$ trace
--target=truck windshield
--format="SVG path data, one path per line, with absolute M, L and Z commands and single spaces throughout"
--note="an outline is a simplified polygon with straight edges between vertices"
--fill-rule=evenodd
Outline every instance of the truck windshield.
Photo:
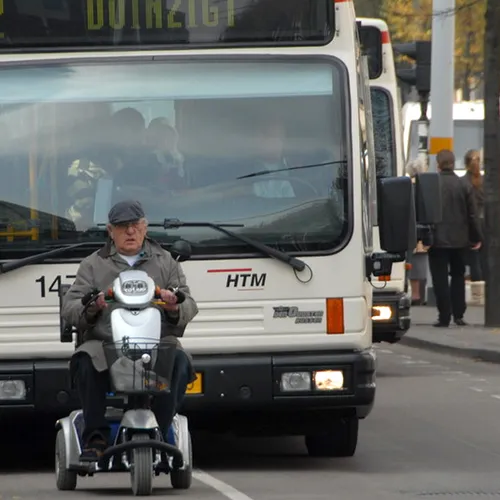
M 110 205 L 122 199 L 140 199 L 151 223 L 169 218 L 243 224 L 233 230 L 284 251 L 299 253 L 332 250 L 343 243 L 348 234 L 349 182 L 345 74 L 341 64 L 308 59 L 218 60 L 200 59 L 158 61 L 114 60 L 91 63 L 46 63 L 2 67 L 0 83 L 0 250 L 6 258 L 22 257 L 61 244 L 106 237 L 105 231 L 91 231 L 105 222 Z M 227 254 L 252 251 L 246 244 L 207 228 L 183 228 L 168 230 L 152 228 L 154 238 L 167 244 L 182 236 L 193 244 L 197 254 Z M 250 175 L 262 171 L 273 171 L 268 175 Z

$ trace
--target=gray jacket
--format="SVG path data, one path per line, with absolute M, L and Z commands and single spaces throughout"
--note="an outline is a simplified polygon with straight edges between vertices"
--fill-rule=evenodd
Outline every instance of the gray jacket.
M 81 302 L 83 296 L 94 289 L 105 291 L 110 288 L 115 278 L 123 271 L 130 269 L 128 263 L 121 259 L 112 243 L 108 242 L 103 248 L 95 252 L 82 261 L 78 270 L 75 281 L 65 296 L 61 313 L 64 320 L 75 326 L 84 333 L 84 341 L 74 353 L 85 352 L 92 358 L 95 367 L 99 372 L 108 369 L 102 345 L 103 341 L 111 340 L 110 316 L 113 309 L 112 304 L 96 314 L 89 308 L 88 315 L 82 315 L 84 307 Z M 152 240 L 146 239 L 143 248 L 143 254 L 139 261 L 132 268 L 145 271 L 160 288 L 177 287 L 186 295 L 185 301 L 179 305 L 179 312 L 174 314 L 163 310 L 162 331 L 162 341 L 175 343 L 178 349 L 182 349 L 178 338 L 183 336 L 186 326 L 198 314 L 198 308 L 195 300 L 191 297 L 189 288 L 186 283 L 186 279 L 181 267 L 172 257 L 170 253 Z M 195 376 L 193 371 L 190 382 L 194 381 Z

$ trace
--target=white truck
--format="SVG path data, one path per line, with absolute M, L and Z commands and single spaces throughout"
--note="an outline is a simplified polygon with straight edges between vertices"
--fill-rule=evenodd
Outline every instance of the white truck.
M 484 140 L 484 105 L 483 101 L 463 101 L 453 103 L 453 122 L 454 151 L 456 158 L 455 172 L 461 177 L 466 173 L 465 167 L 464 158 L 468 150 L 475 149 L 482 152 Z M 420 104 L 416 102 L 406 102 L 402 109 L 404 142 L 405 154 L 407 159 L 415 158 L 418 154 L 419 141 L 418 122 L 420 115 Z M 432 107 L 429 103 L 427 115 L 430 120 L 432 114 Z
M 393 262 L 402 261 L 416 228 L 410 179 L 393 177 L 376 180 L 366 59 L 361 54 L 354 9 L 351 1 L 206 0 L 128 1 L 78 0 L 45 4 L 36 0 L 11 0 L 0 10 L 0 123 L 5 130 L 0 156 L 0 297 L 0 412 L 31 410 L 64 414 L 79 405 L 69 379 L 68 361 L 74 349 L 73 340 L 59 330 L 58 297 L 64 286 L 72 283 L 80 261 L 107 241 L 103 227 L 110 204 L 126 196 L 141 200 L 146 210 L 152 236 L 167 248 L 180 237 L 191 242 L 195 255 L 182 265 L 200 310 L 181 342 L 193 355 L 198 377 L 183 405 L 192 426 L 246 432 L 305 435 L 310 455 L 348 456 L 355 453 L 359 420 L 370 415 L 376 391 L 375 358 L 372 348 L 372 276 L 390 275 Z M 158 117 L 172 140 L 153 143 L 149 123 Z M 163 177 L 153 176 L 147 153 L 152 153 L 165 169 Z M 373 252 L 373 224 L 377 220 L 382 252 Z M 124 175 L 124 165 L 132 166 L 132 177 Z

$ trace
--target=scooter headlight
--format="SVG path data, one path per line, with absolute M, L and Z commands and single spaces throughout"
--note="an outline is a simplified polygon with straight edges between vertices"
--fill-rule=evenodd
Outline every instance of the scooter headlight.
M 146 281 L 138 280 L 126 280 L 121 285 L 121 289 L 124 295 L 131 296 L 141 295 L 145 295 L 148 291 L 148 285 Z

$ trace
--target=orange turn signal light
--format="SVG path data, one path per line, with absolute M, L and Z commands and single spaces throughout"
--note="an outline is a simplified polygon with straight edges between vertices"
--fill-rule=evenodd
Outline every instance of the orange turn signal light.
M 341 334 L 345 333 L 344 316 L 344 307 L 343 298 L 327 298 L 326 303 L 327 334 Z
M 391 276 L 390 275 L 386 275 L 384 276 L 380 276 L 378 277 L 378 281 L 385 282 L 389 281 L 391 280 Z

